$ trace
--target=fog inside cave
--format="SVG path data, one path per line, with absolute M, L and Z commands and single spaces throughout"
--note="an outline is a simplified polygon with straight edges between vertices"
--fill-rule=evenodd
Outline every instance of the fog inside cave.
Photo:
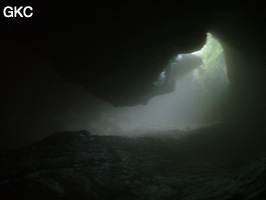
M 201 57 L 204 64 L 176 79 L 174 92 L 153 97 L 147 105 L 143 105 L 122 107 L 116 107 L 106 104 L 104 109 L 93 116 L 93 119 L 88 120 L 86 129 L 94 134 L 105 135 L 117 135 L 136 136 L 146 134 L 155 134 L 167 130 L 177 129 L 184 130 L 189 130 L 215 123 L 219 123 L 222 119 L 221 114 L 222 104 L 225 98 L 229 83 L 227 75 L 226 66 L 223 50 L 220 43 L 208 32 L 206 43 L 200 51 L 190 53 Z M 154 83 L 155 86 L 165 78 L 165 71 L 162 71 L 158 78 Z M 173 60 L 169 61 L 169 65 L 175 65 L 183 54 L 179 54 Z

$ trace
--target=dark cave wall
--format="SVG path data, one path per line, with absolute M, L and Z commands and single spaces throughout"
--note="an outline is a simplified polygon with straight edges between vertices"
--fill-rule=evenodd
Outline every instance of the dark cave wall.
M 147 96 L 152 89 L 151 84 L 173 56 L 179 53 L 185 53 L 192 52 L 201 48 L 205 42 L 206 32 L 212 31 L 224 45 L 231 85 L 232 104 L 229 105 L 229 110 L 240 115 L 232 114 L 232 118 L 244 117 L 246 112 L 257 118 L 262 115 L 264 103 L 264 93 L 263 88 L 265 71 L 263 66 L 265 62 L 264 27 L 263 12 L 258 5 L 246 3 L 239 4 L 226 1 L 222 3 L 205 1 L 200 4 L 195 2 L 178 4 L 171 1 L 163 3 L 153 4 L 149 1 L 140 2 L 134 0 L 128 4 L 115 4 L 112 10 L 107 7 L 113 4 L 104 6 L 105 14 L 96 5 L 96 11 L 89 15 L 80 7 L 82 15 L 88 18 L 94 17 L 90 22 L 90 29 L 83 29 L 88 21 L 82 21 L 75 25 L 71 19 L 65 22 L 66 29 L 54 29 L 54 34 L 46 33 L 48 38 L 52 37 L 51 44 L 55 47 L 55 51 L 49 52 L 57 64 L 55 67 L 65 79 L 80 84 L 97 97 L 106 100 L 116 106 L 134 105 L 147 103 L 147 99 L 152 98 L 153 94 Z M 70 44 L 68 40 L 72 40 L 74 38 L 76 42 Z M 66 34 L 64 38 L 60 39 L 61 34 Z M 69 28 L 72 24 L 76 31 Z M 87 37 L 92 34 L 93 40 Z M 101 16 L 100 20 L 94 18 Z M 62 56 L 58 57 L 58 51 Z M 66 61 L 64 56 L 69 57 Z
M 262 130 L 265 108 L 265 67 L 266 59 L 264 55 L 266 45 L 264 41 L 265 33 L 264 11 L 262 6 L 252 3 L 243 4 L 213 1 L 200 2 L 196 1 L 183 2 L 167 1 L 156 3 L 149 1 L 133 1 L 122 3 L 122 1 L 105 3 L 91 1 L 89 5 L 81 4 L 74 7 L 72 3 L 66 2 L 58 4 L 51 1 L 39 2 L 28 2 L 37 10 L 34 18 L 28 20 L 22 19 L 2 19 L 1 24 L 1 61 L 3 68 L 1 75 L 3 98 L 1 100 L 2 124 L 15 132 L 25 128 L 26 132 L 36 132 L 40 129 L 50 131 L 53 121 L 50 116 L 60 122 L 60 126 L 54 125 L 61 130 L 73 119 L 79 121 L 81 117 L 86 118 L 88 112 L 82 105 L 88 105 L 91 117 L 99 108 L 91 98 L 86 96 L 87 92 L 92 94 L 98 98 L 118 106 L 123 106 L 144 104 L 157 93 L 150 93 L 152 83 L 166 66 L 168 62 L 175 54 L 192 52 L 199 49 L 204 45 L 207 31 L 213 33 L 224 46 L 231 85 L 226 106 L 223 110 L 226 121 L 241 127 Z M 83 87 L 78 89 L 76 85 Z
M 251 3 L 249 8 L 246 7 L 239 16 L 228 18 L 217 18 L 212 31 L 221 42 L 225 52 L 225 55 L 228 68 L 228 74 L 230 81 L 230 88 L 225 118 L 230 121 L 248 129 L 254 129 L 250 132 L 256 133 L 256 129 L 263 129 L 265 114 L 265 109 L 266 91 L 265 87 L 266 83 L 265 74 L 266 70 L 265 66 L 266 60 L 264 55 L 266 51 L 265 40 L 263 35 L 265 35 L 265 24 L 263 14 L 263 8 L 256 7 Z
M 142 104 L 147 102 L 147 97 L 143 98 L 152 88 L 152 82 L 156 79 L 172 57 L 180 53 L 188 53 L 198 50 L 204 45 L 208 24 L 208 15 L 203 13 L 209 13 L 209 8 L 203 4 L 193 6 L 189 3 L 178 3 L 174 1 L 159 2 L 134 0 L 125 2 L 120 1 L 107 3 L 93 2 L 74 6 L 68 1 L 58 4 L 49 2 L 41 3 L 32 3 L 38 11 L 35 18 L 30 19 L 30 21 L 20 20 L 11 25 L 9 21 L 5 21 L 6 29 L 16 33 L 19 29 L 19 37 L 26 44 L 55 63 L 54 68 L 67 80 L 80 84 L 97 97 L 105 100 L 117 106 L 121 106 Z M 49 15 L 44 14 L 49 10 Z
M 234 50 L 231 46 L 223 45 L 225 50 L 225 54 L 227 61 L 228 68 L 230 81 L 231 81 L 229 93 L 228 106 L 226 116 L 228 119 L 236 123 L 241 124 L 249 125 L 251 123 L 252 128 L 264 125 L 263 124 L 263 118 L 265 111 L 265 81 L 262 75 L 264 72 L 263 65 L 259 64 L 254 58 L 241 54 L 241 52 Z

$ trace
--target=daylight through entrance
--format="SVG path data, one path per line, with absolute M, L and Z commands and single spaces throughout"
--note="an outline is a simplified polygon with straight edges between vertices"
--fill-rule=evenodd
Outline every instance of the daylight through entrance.
M 206 42 L 201 50 L 187 54 L 180 54 L 169 61 L 169 65 L 158 76 L 157 80 L 154 81 L 154 87 L 159 87 L 164 84 L 168 84 L 172 87 L 173 92 L 153 97 L 147 105 L 141 105 L 130 107 L 125 107 L 117 108 L 111 107 L 98 115 L 95 120 L 90 122 L 88 129 L 97 134 L 116 135 L 137 135 L 147 133 L 158 133 L 167 130 L 179 129 L 184 130 L 196 128 L 221 121 L 221 108 L 229 83 L 227 75 L 225 60 L 223 50 L 219 42 L 208 32 Z M 200 60 L 195 66 L 185 65 L 186 69 L 181 70 L 180 63 L 196 62 L 194 60 Z

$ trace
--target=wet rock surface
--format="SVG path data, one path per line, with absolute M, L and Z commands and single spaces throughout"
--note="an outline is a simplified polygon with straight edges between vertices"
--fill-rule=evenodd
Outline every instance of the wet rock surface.
M 265 183 L 266 155 L 261 153 L 238 167 L 229 167 L 228 162 L 219 162 L 214 159 L 204 157 L 200 152 L 196 153 L 191 150 L 191 141 L 185 139 L 183 131 L 168 131 L 164 135 L 146 136 L 135 138 L 112 136 L 98 136 L 92 135 L 86 131 L 64 132 L 54 134 L 43 140 L 30 146 L 16 150 L 1 153 L 0 158 L 1 165 L 0 170 L 0 198 L 9 200 L 22 199 L 71 199 L 79 200 L 87 199 L 100 200 L 104 199 L 131 200 L 182 199 L 186 200 L 225 199 L 262 199 L 265 192 Z

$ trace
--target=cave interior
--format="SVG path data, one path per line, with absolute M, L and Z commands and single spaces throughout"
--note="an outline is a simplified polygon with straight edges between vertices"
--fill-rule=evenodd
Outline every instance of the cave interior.
M 93 135 L 109 135 L 113 143 L 129 145 L 124 136 L 141 135 L 145 130 L 137 130 L 134 123 L 125 125 L 126 118 L 132 118 L 145 124 L 146 118 L 153 118 L 157 132 L 167 135 L 169 130 L 179 132 L 192 132 L 186 141 L 191 157 L 203 156 L 198 148 L 211 152 L 215 146 L 220 148 L 219 153 L 228 151 L 225 157 L 230 157 L 230 166 L 241 166 L 246 161 L 265 151 L 265 107 L 266 103 L 265 78 L 266 49 L 265 38 L 265 9 L 257 3 L 250 1 L 245 2 L 219 1 L 171 1 L 131 0 L 127 1 L 91 1 L 86 4 L 74 4 L 70 1 L 60 2 L 28 2 L 34 9 L 34 18 L 2 18 L 0 35 L 2 63 L 1 78 L 1 139 L 2 159 L 12 151 L 10 158 L 22 148 L 29 148 L 37 142 L 37 146 L 45 145 L 52 133 L 68 131 L 64 137 L 68 138 L 70 133 L 85 130 Z M 207 126 L 188 125 L 172 126 L 177 123 L 177 116 L 187 122 L 198 112 L 192 110 L 204 101 L 211 103 L 203 98 L 185 106 L 179 102 L 181 98 L 170 101 L 174 94 L 185 95 L 191 80 L 208 70 L 203 68 L 203 62 L 198 53 L 203 48 L 210 34 L 221 46 L 225 68 L 216 73 L 224 76 L 227 84 L 222 91 L 222 96 L 205 118 Z M 257 192 L 244 188 L 255 196 L 249 196 L 244 192 L 235 194 L 231 199 L 263 199 L 266 195 L 265 191 Z M 84 193 L 92 199 L 127 199 L 127 195 L 122 197 L 100 196 Z M 210 82 L 208 97 L 215 99 L 218 86 Z M 165 154 L 171 159 L 171 151 L 155 150 L 149 154 Z M 162 117 L 172 124 L 164 128 L 159 121 Z M 98 194 L 101 188 L 109 188 L 103 184 L 97 188 L 96 182 L 93 191 Z M 122 125 L 115 129 L 112 121 L 117 119 Z M 58 189 L 55 199 L 69 199 L 62 196 Z M 186 112 L 178 114 L 182 107 L 186 110 L 191 109 L 190 115 Z M 28 185 L 41 192 L 40 180 L 37 187 Z M 172 196 L 168 199 L 187 199 L 184 197 Z M 152 141 L 154 148 L 165 148 Z M 174 113 L 168 118 L 162 115 L 169 112 Z M 155 103 L 159 99 L 164 101 L 165 105 Z M 47 183 L 46 191 L 55 183 Z M 52 198 L 54 194 L 48 192 L 46 197 Z M 145 111 L 150 106 L 149 115 L 145 115 Z M 76 134 L 80 137 L 85 133 L 81 131 Z M 24 173 L 31 167 L 23 167 Z M 142 143 L 135 144 L 140 150 Z M 151 127 L 147 132 L 156 132 Z M 189 95 L 196 97 L 192 90 Z M 154 112 L 155 106 L 161 108 Z M 21 161 L 9 161 L 14 164 Z M 129 199 L 135 199 L 133 193 Z M 119 136 L 116 141 L 112 136 Z M 167 199 L 162 195 L 159 199 Z M 144 114 L 140 117 L 137 112 Z M 218 76 L 211 79 L 218 80 Z M 23 194 L 22 189 L 17 190 Z M 85 145 L 83 140 L 80 145 Z M 115 114 L 116 119 L 111 118 Z M 4 184 L 4 188 L 10 188 Z M 77 199 L 83 199 L 82 195 Z M 223 156 L 219 154 L 222 161 Z M 143 141 L 143 145 L 148 145 Z

